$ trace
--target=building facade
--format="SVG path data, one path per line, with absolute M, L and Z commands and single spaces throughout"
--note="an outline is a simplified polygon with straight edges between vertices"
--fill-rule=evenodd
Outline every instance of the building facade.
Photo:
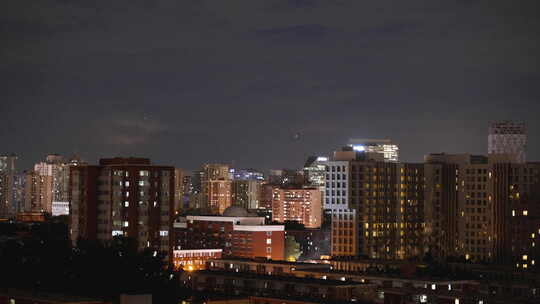
M 231 168 L 230 170 L 229 168 L 230 178 L 232 180 L 249 180 L 264 181 L 264 174 L 254 169 L 237 169 Z
M 358 235 L 359 221 L 356 210 L 353 206 L 349 204 L 350 186 L 349 181 L 350 163 L 346 160 L 333 160 L 327 162 L 326 169 L 324 199 L 324 208 L 331 218 L 332 225 L 331 252 L 331 256 L 355 256 L 359 254 L 358 240 L 359 234 Z
M 349 139 L 349 146 L 353 148 L 355 151 L 381 154 L 385 162 L 399 162 L 399 147 L 390 140 L 388 139 Z
M 30 192 L 25 192 L 24 196 L 26 201 L 27 211 L 40 211 L 49 213 L 55 215 L 60 215 L 65 214 L 65 207 L 69 205 L 69 188 L 70 168 L 86 164 L 77 157 L 73 157 L 68 160 L 57 154 L 51 154 L 46 157 L 44 162 L 35 163 L 33 172 L 27 172 L 26 183 L 26 189 Z M 40 187 L 34 185 L 29 185 L 29 182 L 44 184 Z M 51 184 L 49 189 L 49 182 Z
M 324 207 L 331 214 L 332 222 L 332 256 L 354 256 L 361 255 L 379 259 L 403 259 L 423 256 L 426 250 L 423 244 L 424 224 L 423 165 L 382 161 L 379 155 L 368 152 L 357 151 L 351 148 L 346 148 L 341 151 L 335 152 L 332 160 L 327 163 L 326 172 L 326 185 Z
M 517 163 L 526 163 L 526 148 L 527 140 L 525 124 L 520 122 L 503 121 L 501 122 L 496 122 L 491 124 L 489 128 L 488 143 L 488 154 L 510 154 Z
M 74 242 L 80 238 L 85 239 L 103 241 L 109 241 L 115 236 L 122 236 L 134 238 L 137 242 L 139 249 L 149 248 L 170 258 L 172 253 L 169 243 L 172 227 L 172 220 L 174 212 L 174 184 L 175 173 L 173 167 L 151 165 L 150 160 L 143 158 L 113 158 L 109 159 L 101 159 L 99 165 L 91 165 L 72 167 L 70 181 L 70 238 Z
M 319 228 L 322 223 L 322 214 L 321 193 L 319 189 L 313 188 L 308 188 L 284 187 L 274 186 L 272 189 L 272 220 L 282 223 L 288 221 L 294 221 L 304 225 L 307 228 Z
M 305 180 L 304 171 L 300 170 L 283 169 L 281 170 L 270 170 L 270 173 L 268 177 L 268 183 L 273 185 L 288 186 L 300 186 L 305 185 Z
M 258 217 L 250 216 L 245 209 L 234 206 L 227 209 L 223 216 L 188 216 L 175 224 L 175 237 L 176 239 L 175 248 L 179 250 L 208 249 L 223 249 L 223 255 L 228 257 L 233 256 L 237 257 L 252 258 L 259 257 L 276 260 L 284 260 L 284 226 L 280 225 L 265 225 L 264 217 Z
M 535 267 L 538 257 L 537 244 L 540 230 L 538 207 L 540 196 L 538 192 L 540 177 L 540 164 L 534 163 L 509 162 L 507 156 L 492 154 L 488 156 L 433 154 L 426 157 L 426 232 L 431 250 L 438 259 L 445 259 L 452 257 L 475 261 L 485 261 L 516 265 L 523 268 Z
M 13 155 L 0 155 L 0 218 L 7 218 L 14 217 L 18 210 L 16 195 L 16 164 L 17 156 L 12 154 Z
M 216 215 L 223 214 L 224 210 L 232 205 L 231 192 L 232 182 L 229 175 L 229 166 L 220 164 L 205 164 L 203 168 L 202 180 L 201 181 L 203 199 L 208 209 L 211 213 Z
M 174 182 L 175 180 L 174 191 L 174 204 L 175 214 L 179 213 L 183 208 L 184 210 L 184 173 L 183 169 L 175 168 L 175 175 Z
M 52 208 L 54 189 L 53 175 L 42 175 L 37 171 L 25 171 L 24 194 L 23 212 L 40 212 L 52 214 Z
M 173 250 L 173 265 L 176 270 L 194 271 L 206 269 L 206 265 L 209 260 L 216 259 L 220 259 L 222 256 L 222 249 L 196 249 L 192 250 Z
M 257 180 L 232 180 L 232 205 L 241 207 L 250 210 L 258 209 L 261 189 L 261 181 Z
M 323 156 L 310 156 L 304 166 L 304 173 L 306 184 L 311 187 L 315 187 L 321 189 L 319 190 L 324 191 L 325 179 L 325 173 L 326 163 L 328 160 L 328 158 Z

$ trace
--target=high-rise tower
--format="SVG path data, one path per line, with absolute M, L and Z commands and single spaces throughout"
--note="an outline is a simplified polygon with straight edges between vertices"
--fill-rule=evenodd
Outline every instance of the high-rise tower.
M 14 193 L 15 183 L 15 164 L 18 156 L 12 155 L 0 155 L 0 217 L 8 217 L 12 216 L 16 213 L 15 196 L 14 198 L 15 192 Z
M 226 208 L 232 205 L 231 198 L 231 182 L 229 174 L 229 166 L 221 164 L 204 164 L 202 172 L 203 172 L 201 180 L 202 193 L 203 201 L 212 214 L 222 214 Z
M 488 139 L 488 154 L 509 154 L 515 162 L 522 163 L 526 163 L 526 131 L 525 124 L 521 122 L 503 121 L 490 124 Z

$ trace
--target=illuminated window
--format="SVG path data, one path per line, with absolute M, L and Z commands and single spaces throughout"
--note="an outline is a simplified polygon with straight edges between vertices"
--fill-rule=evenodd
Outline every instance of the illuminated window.
M 523 215 L 526 216 L 528 215 L 528 211 L 527 210 L 523 210 Z
M 436 290 L 436 285 L 434 284 L 432 284 L 431 287 L 432 290 Z
M 125 207 L 129 207 L 129 201 L 125 201 L 124 204 Z
M 515 210 L 512 210 L 512 216 L 515 216 L 516 214 Z
M 528 256 L 527 255 L 523 255 L 522 258 L 522 260 L 526 261 L 528 258 Z
M 123 225 L 124 227 L 128 227 L 129 226 L 129 222 L 128 221 L 124 221 Z
M 269 238 L 267 239 L 266 240 L 266 244 L 271 244 L 272 242 L 273 241 Z
M 129 181 L 126 181 L 125 184 L 126 187 L 129 187 L 130 184 Z

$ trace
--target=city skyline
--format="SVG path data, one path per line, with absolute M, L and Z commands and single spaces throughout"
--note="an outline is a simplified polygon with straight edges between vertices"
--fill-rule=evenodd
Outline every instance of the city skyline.
M 252 168 L 263 169 L 267 175 L 269 171 L 277 169 L 302 169 L 301 162 L 292 165 L 271 167 L 265 166 L 263 162 L 253 166 L 235 166 L 236 160 L 226 161 L 221 161 L 203 160 L 198 164 L 191 164 L 186 167 L 174 166 L 192 174 L 206 164 L 216 164 L 220 163 L 228 165 L 233 169 L 240 169 L 240 170 Z M 400 159 L 399 162 L 414 163 L 423 163 L 425 157 L 433 153 L 460 154 L 485 155 L 489 155 L 489 142 L 485 143 L 485 151 L 481 151 L 477 153 L 469 150 L 457 151 L 453 150 L 443 151 L 437 151 L 433 150 L 421 156 L 421 159 L 417 160 Z M 25 155 L 21 155 L 11 152 L 6 153 L 4 150 L 3 156 L 16 156 L 16 170 L 21 172 L 26 171 L 32 171 L 35 164 L 41 160 L 32 161 L 25 157 Z M 115 157 L 122 157 L 126 156 L 133 157 L 150 157 L 147 155 L 133 155 L 129 153 L 121 155 L 102 155 L 98 156 L 92 161 L 83 158 L 80 160 L 91 163 L 98 163 L 100 158 Z M 54 152 L 40 155 L 41 159 L 45 156 L 54 156 L 65 157 L 66 159 L 73 158 L 78 159 L 82 157 L 80 153 L 62 154 Z M 326 145 L 326 152 L 318 153 L 311 153 L 308 151 L 303 160 L 304 161 L 310 157 L 317 156 L 327 157 L 331 155 L 333 149 Z M 530 153 L 529 154 L 531 142 L 534 147 L 536 142 L 533 139 L 524 146 L 529 157 L 533 159 L 525 158 L 523 159 L 528 162 L 536 162 L 540 160 Z M 491 121 L 486 130 L 489 130 L 493 124 L 508 123 L 514 123 L 523 124 L 526 129 L 529 129 L 526 123 L 506 120 L 500 121 Z M 340 147 L 351 146 L 350 142 L 358 139 L 349 138 L 344 142 L 333 147 Z M 395 144 L 396 142 L 389 138 L 382 139 L 371 139 L 369 140 L 391 141 Z M 485 140 L 489 138 L 490 134 L 486 131 Z M 177 163 L 179 160 L 173 160 L 169 163 Z
M 5 0 L 0 3 L 0 270 L 0 303 L 66 304 L 71 303 L 116 304 L 326 304 L 423 304 L 540 304 L 540 42 L 540 0 L 467 0 L 351 1 L 339 0 L 245 0 L 229 1 L 187 0 Z
M 312 153 L 325 154 L 352 138 L 388 138 L 400 145 L 400 159 L 409 162 L 420 162 L 425 154 L 437 152 L 483 154 L 486 150 L 486 135 L 489 122 L 502 120 L 525 121 L 530 134 L 538 134 L 540 124 L 534 115 L 540 111 L 538 80 L 537 10 L 535 1 L 520 1 L 519 6 L 503 1 L 458 2 L 430 1 L 371 3 L 300 0 L 222 3 L 154 1 L 100 2 L 90 5 L 82 1 L 5 1 L 0 4 L 1 17 L 9 30 L 0 32 L 0 39 L 6 42 L 0 56 L 3 77 L 0 110 L 3 115 L 0 136 L 6 153 L 13 152 L 20 156 L 20 163 L 25 169 L 49 153 L 68 155 L 76 152 L 92 164 L 100 158 L 122 155 L 147 156 L 158 162 L 193 170 L 205 162 L 224 162 L 239 167 L 260 167 L 264 169 L 299 166 Z M 531 140 L 527 151 L 532 161 L 540 154 L 540 143 Z

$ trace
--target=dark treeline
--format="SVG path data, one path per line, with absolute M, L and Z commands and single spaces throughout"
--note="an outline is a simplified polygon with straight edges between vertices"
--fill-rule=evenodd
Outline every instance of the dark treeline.
M 24 290 L 33 293 L 50 293 L 90 297 L 115 301 L 121 293 L 139 294 L 152 293 L 154 303 L 178 303 L 178 299 L 188 297 L 188 291 L 180 288 L 177 273 L 167 269 L 160 254 L 151 250 L 137 251 L 136 242 L 129 238 L 116 237 L 110 242 L 105 244 L 100 242 L 80 240 L 76 246 L 72 246 L 67 238 L 49 237 L 34 232 L 22 237 L 12 237 L 8 227 L 7 235 L 3 233 L 3 239 L 0 245 L 0 267 L 2 274 L 0 278 L 0 288 L 7 292 L 10 288 Z M 44 224 L 38 231 L 50 231 Z

